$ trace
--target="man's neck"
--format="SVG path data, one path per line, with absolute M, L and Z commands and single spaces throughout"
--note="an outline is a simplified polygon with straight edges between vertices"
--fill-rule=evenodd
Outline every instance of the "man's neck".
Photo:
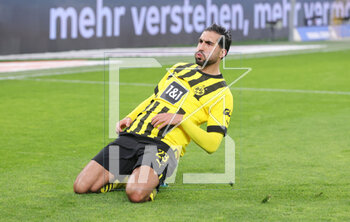
M 212 75 L 217 75 L 221 74 L 220 69 L 220 61 L 219 63 L 215 63 L 215 64 L 208 65 L 201 69 L 201 71 L 207 74 Z

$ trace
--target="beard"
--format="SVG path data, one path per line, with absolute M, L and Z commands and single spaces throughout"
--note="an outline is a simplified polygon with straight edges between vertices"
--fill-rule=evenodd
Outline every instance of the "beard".
M 201 51 L 197 51 L 195 54 L 195 60 L 197 65 L 202 66 L 206 63 L 206 66 L 208 66 L 215 63 L 216 62 L 215 59 L 213 59 L 212 55 L 211 57 L 207 62 L 207 59 L 205 55 Z M 196 56 L 198 52 L 199 53 L 203 56 L 202 57 L 198 57 Z

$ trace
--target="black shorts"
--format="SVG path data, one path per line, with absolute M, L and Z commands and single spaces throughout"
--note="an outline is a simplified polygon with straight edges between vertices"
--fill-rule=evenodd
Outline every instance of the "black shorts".
M 120 182 L 124 179 L 126 175 L 130 175 L 134 169 L 142 165 L 147 165 L 154 169 L 158 176 L 159 180 L 159 184 L 162 184 L 166 178 L 172 175 L 177 165 L 177 161 L 173 150 L 168 145 L 163 142 L 155 140 L 151 138 L 136 135 L 127 133 L 121 133 L 119 137 L 101 150 L 93 159 L 116 177 Z

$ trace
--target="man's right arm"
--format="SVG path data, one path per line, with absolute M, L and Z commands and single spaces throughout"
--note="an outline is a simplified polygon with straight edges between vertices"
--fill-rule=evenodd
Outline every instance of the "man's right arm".
M 135 108 L 132 112 L 127 115 L 124 119 L 117 123 L 116 130 L 117 133 L 122 132 L 125 127 L 129 127 L 134 120 L 135 120 L 139 113 L 143 111 L 151 102 L 157 95 L 159 91 L 159 89 L 165 82 L 168 79 L 169 75 L 172 75 L 174 71 L 177 66 L 182 64 L 183 63 L 178 63 L 172 67 L 160 81 L 156 87 L 155 86 L 154 92 L 150 97 L 145 100 Z
M 154 90 L 154 93 L 148 98 L 144 101 L 130 113 L 126 116 L 130 118 L 131 118 L 132 121 L 135 120 L 135 119 L 139 113 L 143 111 L 147 106 L 147 105 L 151 103 L 151 102 L 157 95 L 159 91 L 159 88 L 164 84 L 168 77 L 170 75 L 173 73 L 175 65 L 167 72 L 157 85 Z
M 155 97 L 155 94 L 153 94 L 141 103 L 131 112 L 125 117 L 127 117 L 131 118 L 132 121 L 134 121 L 139 113 L 143 111 L 151 102 Z
M 116 125 L 116 133 L 118 133 L 118 134 L 124 130 L 124 128 L 129 127 L 134 120 L 136 119 L 137 115 L 143 111 L 151 102 L 155 97 L 155 94 L 151 94 L 153 95 L 151 96 L 138 105 L 133 111 L 126 116 L 123 120 L 119 121 Z

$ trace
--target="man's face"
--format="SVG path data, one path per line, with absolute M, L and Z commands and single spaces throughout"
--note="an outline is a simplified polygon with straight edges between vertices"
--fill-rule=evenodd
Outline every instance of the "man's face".
M 221 47 L 218 45 L 216 45 L 217 42 L 221 36 L 221 35 L 213 31 L 204 31 L 200 37 L 198 41 L 198 43 L 195 55 L 196 64 L 203 66 L 203 65 L 208 58 L 207 64 L 205 65 L 210 65 L 215 63 L 223 57 L 223 53 Z M 209 56 L 212 51 L 212 53 L 209 59 Z

